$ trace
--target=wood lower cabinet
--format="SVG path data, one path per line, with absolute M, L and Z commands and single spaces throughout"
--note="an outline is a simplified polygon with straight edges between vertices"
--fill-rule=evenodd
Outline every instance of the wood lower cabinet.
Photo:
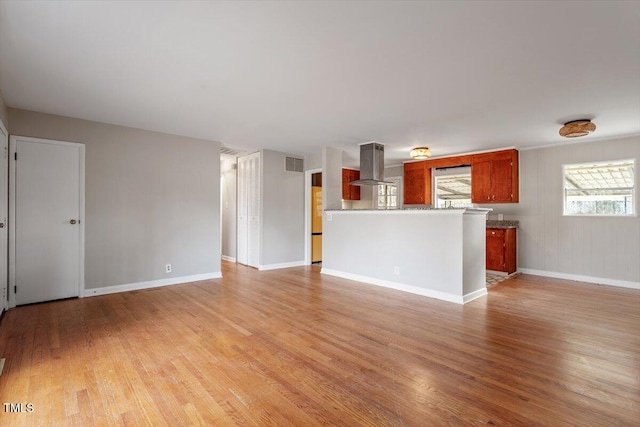
M 510 274 L 515 272 L 517 268 L 516 263 L 516 228 L 486 228 L 486 269 L 489 270 L 503 272 Z
M 404 165 L 403 192 L 404 204 L 432 204 L 431 185 L 431 168 L 426 161 L 420 162 L 407 163 Z
M 361 200 L 360 190 L 359 186 L 350 185 L 350 182 L 360 179 L 360 171 L 356 170 L 343 168 L 342 171 L 342 200 Z
M 496 152 L 480 154 L 472 156 L 471 178 L 472 196 L 472 203 L 484 204 L 493 203 L 505 203 L 518 202 L 519 198 L 519 191 L 518 150 L 505 150 Z

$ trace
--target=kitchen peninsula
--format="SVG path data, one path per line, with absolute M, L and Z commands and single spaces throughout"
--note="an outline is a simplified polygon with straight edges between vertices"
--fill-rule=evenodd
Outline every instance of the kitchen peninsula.
M 323 223 L 323 258 L 322 273 L 435 298 L 460 304 L 466 303 L 486 294 L 485 236 L 487 214 L 491 209 L 465 208 L 461 209 L 338 210 L 326 210 Z

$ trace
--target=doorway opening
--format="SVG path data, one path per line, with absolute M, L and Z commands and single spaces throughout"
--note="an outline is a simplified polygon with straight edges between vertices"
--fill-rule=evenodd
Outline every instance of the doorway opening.
M 311 175 L 311 259 L 311 264 L 321 265 L 322 260 L 322 219 L 323 215 L 322 192 L 322 172 L 316 172 Z
M 322 171 L 321 167 L 316 169 L 310 169 L 305 171 L 304 193 L 304 247 L 305 265 L 312 265 L 312 247 L 313 241 L 312 220 L 312 216 L 316 215 L 320 212 L 320 219 L 323 213 L 322 194 Z M 316 203 L 315 209 L 312 209 L 312 189 L 317 186 L 320 190 L 319 195 L 315 194 L 319 201 L 319 207 Z M 316 176 L 315 181 L 313 178 L 314 174 Z M 315 239 L 321 241 L 321 236 L 320 239 Z M 320 253 L 322 252 L 320 248 Z

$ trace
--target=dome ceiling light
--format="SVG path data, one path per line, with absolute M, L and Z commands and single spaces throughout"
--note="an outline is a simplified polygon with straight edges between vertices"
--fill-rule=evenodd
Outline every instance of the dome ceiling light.
M 589 120 L 584 119 L 580 120 L 576 120 L 565 123 L 565 124 L 559 131 L 560 136 L 570 138 L 580 137 L 588 135 L 596 129 L 596 125 Z
M 410 155 L 411 158 L 417 160 L 421 160 L 429 158 L 431 155 L 430 149 L 427 147 L 416 147 L 411 150 Z

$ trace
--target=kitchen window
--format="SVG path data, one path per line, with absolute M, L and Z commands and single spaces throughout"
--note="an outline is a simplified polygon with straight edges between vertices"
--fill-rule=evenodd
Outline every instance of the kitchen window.
M 400 208 L 400 200 L 398 196 L 401 192 L 401 177 L 392 177 L 384 180 L 395 183 L 392 185 L 379 185 L 375 187 L 375 192 L 374 198 L 377 209 L 396 209 Z
M 472 206 L 471 197 L 471 168 L 467 166 L 465 167 L 458 167 L 438 169 L 434 170 L 434 207 L 441 208 L 455 208 Z
M 635 160 L 623 160 L 610 162 L 563 165 L 564 197 L 564 215 L 628 216 L 635 216 Z

